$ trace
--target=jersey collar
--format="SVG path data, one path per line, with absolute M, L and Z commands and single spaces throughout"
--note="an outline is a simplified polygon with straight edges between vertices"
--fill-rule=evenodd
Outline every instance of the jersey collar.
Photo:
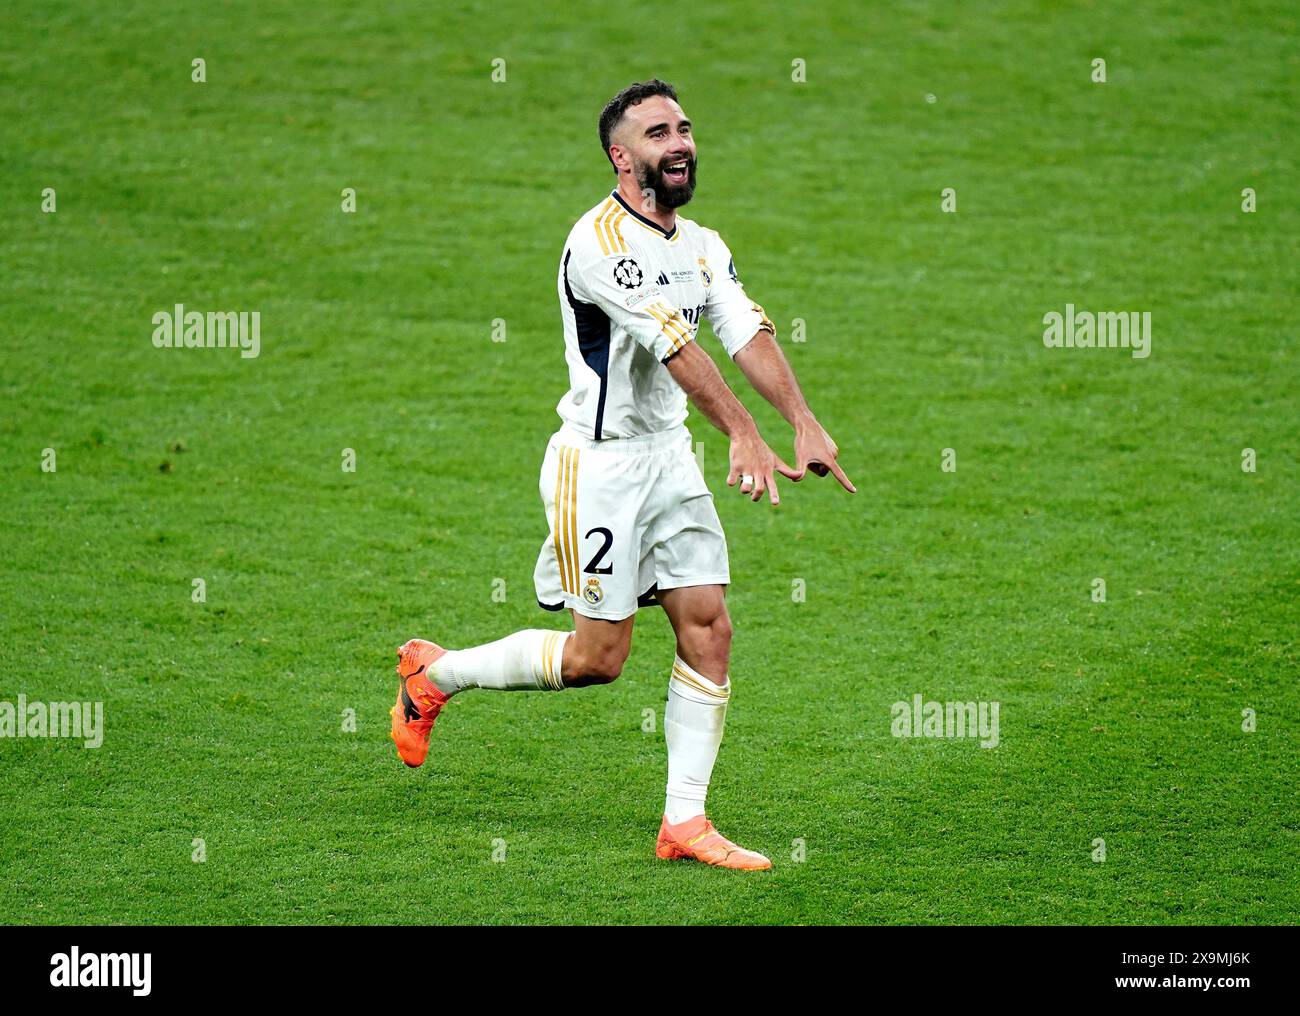
M 677 226 L 675 222 L 672 230 L 666 230 L 657 223 L 643 215 L 627 204 L 616 188 L 611 195 L 626 211 L 642 224 L 653 230 L 666 239 L 673 240 L 677 234 Z

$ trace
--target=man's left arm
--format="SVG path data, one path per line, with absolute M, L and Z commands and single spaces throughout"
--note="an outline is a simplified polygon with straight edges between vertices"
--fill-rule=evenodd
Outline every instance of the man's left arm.
M 810 410 L 790 366 L 772 332 L 761 328 L 732 358 L 757 391 L 782 414 L 795 430 L 795 470 L 801 474 L 808 468 L 821 477 L 830 471 L 847 491 L 855 493 L 856 489 L 837 462 L 838 447 Z
M 747 296 L 737 277 L 730 252 L 718 236 L 714 233 L 712 260 L 726 262 L 725 274 L 718 272 L 709 288 L 706 312 L 715 333 L 731 357 L 757 392 L 776 408 L 795 430 L 795 469 L 801 477 L 809 468 L 820 477 L 831 471 L 846 490 L 854 494 L 857 490 L 837 463 L 838 447 L 809 408 L 789 363 L 775 338 L 775 328 L 761 307 Z

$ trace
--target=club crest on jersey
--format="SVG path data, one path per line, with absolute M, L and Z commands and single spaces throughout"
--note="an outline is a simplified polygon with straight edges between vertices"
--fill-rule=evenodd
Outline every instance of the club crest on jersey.
M 614 269 L 614 279 L 619 286 L 626 289 L 634 289 L 641 285 L 643 278 L 643 274 L 637 262 L 631 258 L 621 258 Z
M 596 605 L 600 603 L 603 599 L 603 592 L 601 588 L 599 578 L 588 578 L 586 586 L 583 591 L 583 597 L 589 604 Z
M 698 261 L 701 280 L 705 288 L 711 287 L 712 277 L 705 258 L 702 257 L 697 259 Z

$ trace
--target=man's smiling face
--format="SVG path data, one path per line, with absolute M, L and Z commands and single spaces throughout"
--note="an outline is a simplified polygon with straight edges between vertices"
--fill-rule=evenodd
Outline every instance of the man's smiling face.
M 696 150 L 691 124 L 677 102 L 665 96 L 653 96 L 627 109 L 613 136 L 611 150 L 621 150 L 630 162 L 632 172 L 642 192 L 651 191 L 658 207 L 674 209 L 686 204 L 692 198 L 696 183 Z

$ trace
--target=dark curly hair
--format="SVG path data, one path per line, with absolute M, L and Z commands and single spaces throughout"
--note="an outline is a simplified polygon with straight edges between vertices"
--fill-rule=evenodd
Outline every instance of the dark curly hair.
M 611 98 L 602 111 L 599 120 L 599 133 L 603 150 L 613 167 L 614 163 L 609 151 L 611 134 L 622 119 L 627 109 L 650 97 L 661 96 L 677 101 L 677 93 L 671 84 L 656 78 L 646 82 L 637 82 L 630 85 Z

